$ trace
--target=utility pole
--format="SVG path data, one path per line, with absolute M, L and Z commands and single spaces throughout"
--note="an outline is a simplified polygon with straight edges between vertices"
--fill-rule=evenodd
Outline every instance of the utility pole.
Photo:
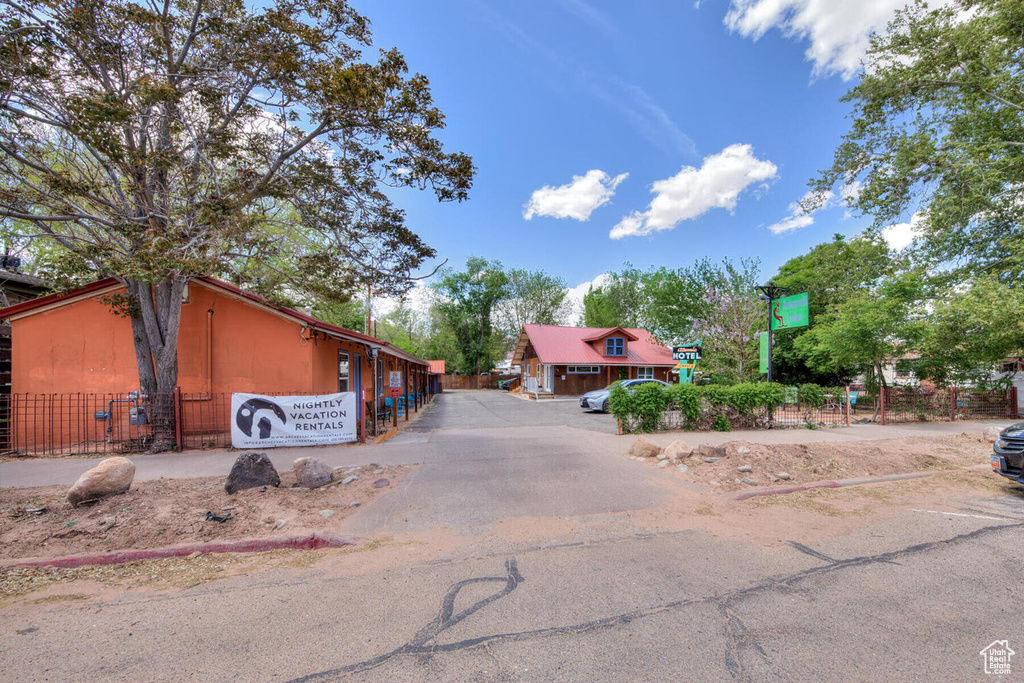
M 768 335 L 768 367 L 767 378 L 768 382 L 773 382 L 773 376 L 772 354 L 773 342 L 772 324 L 773 320 L 773 303 L 782 294 L 786 292 L 785 288 L 779 287 L 770 281 L 767 285 L 756 287 L 760 293 L 759 298 L 768 302 L 768 326 L 766 334 Z

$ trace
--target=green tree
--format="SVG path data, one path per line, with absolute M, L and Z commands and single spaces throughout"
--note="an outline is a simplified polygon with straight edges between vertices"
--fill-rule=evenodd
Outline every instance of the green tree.
M 255 9 L 233 0 L 195 0 L 139 4 L 130 0 L 25 1 L 0 3 L 0 215 L 25 226 L 24 238 L 55 241 L 92 271 L 112 275 L 126 285 L 141 389 L 168 392 L 176 385 L 181 293 L 192 275 L 230 272 L 236 259 L 287 262 L 295 286 L 342 301 L 366 281 L 392 291 L 408 285 L 409 272 L 435 253 L 404 225 L 404 217 L 383 191 L 383 186 L 432 187 L 439 201 L 465 199 L 474 172 L 469 156 L 445 152 L 435 136 L 445 120 L 432 101 L 426 77 L 408 74 L 405 60 L 397 50 L 382 51 L 372 60 L 369 22 L 341 0 L 274 0 Z M 297 219 L 309 241 L 300 253 L 290 253 L 280 226 Z
M 869 291 L 879 283 L 883 277 L 896 272 L 902 262 L 879 238 L 861 237 L 846 239 L 837 233 L 831 242 L 819 244 L 806 253 L 795 257 L 783 264 L 773 281 L 778 285 L 786 288 L 788 294 L 808 292 L 810 325 L 814 325 L 830 308 L 841 304 L 858 292 Z M 780 381 L 790 384 L 814 383 L 826 386 L 838 385 L 850 380 L 857 368 L 836 365 L 827 371 L 813 368 L 798 352 L 796 342 L 810 328 L 797 328 L 792 330 L 775 332 L 773 347 L 773 371 Z
M 439 281 L 432 285 L 438 297 L 435 305 L 445 324 L 454 336 L 461 356 L 460 370 L 465 373 L 480 374 L 493 368 L 504 345 L 502 337 L 493 327 L 492 319 L 496 306 L 508 296 L 508 280 L 500 262 L 471 257 L 467 261 L 465 271 L 441 270 Z
M 862 183 L 854 203 L 863 212 L 874 217 L 877 229 L 904 219 L 909 212 L 919 212 L 926 254 L 939 261 L 957 260 L 971 275 L 982 272 L 1016 283 L 1024 273 L 1024 154 L 1024 68 L 1020 65 L 1024 43 L 1024 5 L 1018 0 L 956 0 L 935 10 L 918 0 L 898 13 L 887 31 L 873 36 L 859 83 L 843 99 L 853 105 L 852 126 L 837 150 L 833 166 L 812 185 L 821 192 L 855 181 Z
M 530 271 L 522 269 L 511 269 L 506 272 L 507 282 L 506 296 L 495 304 L 495 310 L 498 324 L 508 339 L 517 339 L 524 324 L 562 324 L 569 312 L 565 279 L 551 275 L 541 270 Z
M 899 359 L 905 352 L 915 349 L 922 335 L 924 320 L 921 273 L 909 271 L 884 280 L 875 288 L 856 292 L 845 300 L 830 307 L 807 332 L 796 340 L 796 349 L 818 372 L 830 372 L 840 368 L 855 368 L 866 373 L 880 386 L 885 387 L 884 366 Z
M 758 370 L 758 332 L 766 327 L 765 307 L 756 296 L 760 261 L 743 258 L 738 265 L 725 259 L 720 266 L 711 267 L 707 274 L 708 280 L 704 296 L 704 309 L 692 324 L 692 336 L 703 341 L 704 356 L 699 367 L 705 374 L 728 382 L 748 381 L 756 377 Z
M 579 324 L 584 327 L 603 328 L 611 328 L 624 325 L 619 317 L 614 303 L 602 287 L 595 288 L 591 285 L 583 299 L 584 311 Z

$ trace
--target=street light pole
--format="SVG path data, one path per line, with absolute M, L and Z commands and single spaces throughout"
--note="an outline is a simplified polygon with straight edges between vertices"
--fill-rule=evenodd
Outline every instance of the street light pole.
M 768 382 L 773 382 L 773 365 L 772 361 L 773 339 L 772 327 L 773 313 L 773 303 L 782 294 L 787 290 L 785 288 L 779 287 L 770 281 L 767 285 L 756 287 L 761 294 L 760 298 L 768 302 L 768 326 L 766 334 L 768 335 L 768 367 L 767 378 Z

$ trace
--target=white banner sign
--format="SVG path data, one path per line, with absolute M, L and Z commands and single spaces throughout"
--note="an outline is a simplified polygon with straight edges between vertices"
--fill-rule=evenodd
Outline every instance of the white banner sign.
M 355 441 L 357 437 L 356 426 L 358 419 L 355 394 L 350 392 L 325 395 L 307 396 L 267 396 L 252 394 L 232 393 L 231 443 L 235 448 L 246 449 L 336 444 Z
M 402 371 L 391 371 L 389 377 L 389 387 L 395 389 L 402 389 Z

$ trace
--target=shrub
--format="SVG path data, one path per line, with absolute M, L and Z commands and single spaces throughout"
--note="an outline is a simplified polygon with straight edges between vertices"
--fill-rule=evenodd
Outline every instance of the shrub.
M 824 389 L 819 385 L 812 383 L 807 383 L 800 385 L 798 392 L 800 402 L 806 407 L 816 409 L 820 408 L 824 405 L 826 394 Z
M 715 431 L 730 431 L 730 424 L 728 418 L 723 414 L 716 414 L 712 422 L 712 429 Z
M 626 390 L 617 382 L 612 389 L 609 400 L 609 406 L 612 414 L 626 425 L 630 427 L 631 431 L 650 432 L 654 431 L 660 421 L 662 415 L 668 404 L 668 395 L 664 387 L 660 384 L 652 382 L 643 384 L 632 390 Z

